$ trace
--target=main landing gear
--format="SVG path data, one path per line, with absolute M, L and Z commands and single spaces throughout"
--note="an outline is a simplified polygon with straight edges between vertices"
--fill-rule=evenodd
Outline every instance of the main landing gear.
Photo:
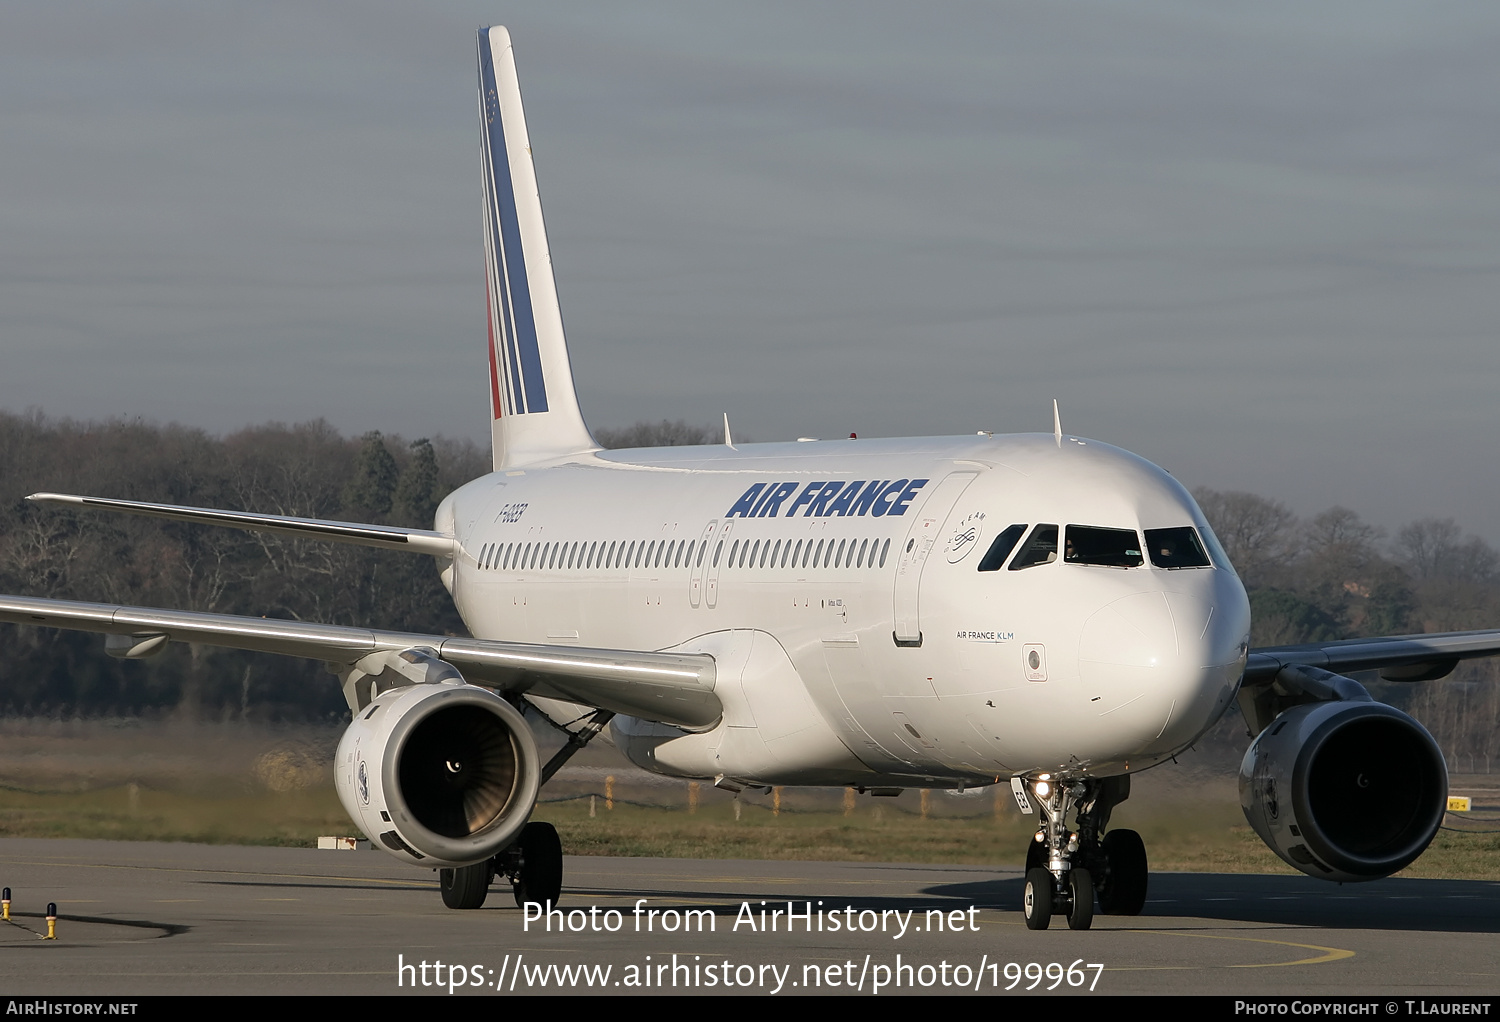
M 517 907 L 529 901 L 557 904 L 561 894 L 563 866 L 561 844 L 554 825 L 543 822 L 531 822 L 526 825 L 515 842 L 494 857 L 478 864 L 440 870 L 440 887 L 444 904 L 450 909 L 476 909 L 484 905 L 492 879 L 502 875 L 510 881 Z
M 1070 929 L 1088 929 L 1093 921 L 1095 898 L 1105 914 L 1134 915 L 1143 910 L 1149 869 L 1141 836 L 1129 829 L 1104 832 L 1113 808 L 1129 797 L 1129 777 L 1063 780 L 1042 773 L 1029 781 L 1013 780 L 1018 802 L 1027 810 L 1025 795 L 1027 788 L 1038 802 L 1040 827 L 1027 850 L 1023 908 L 1028 929 L 1047 930 L 1054 915 L 1064 915 Z M 1076 830 L 1069 831 L 1065 818 L 1075 811 Z
M 509 846 L 488 860 L 468 866 L 440 869 L 440 889 L 445 906 L 452 909 L 476 909 L 484 905 L 492 879 L 504 875 L 509 881 L 518 908 L 529 902 L 558 904 L 562 890 L 563 860 L 560 840 L 554 825 L 543 822 L 528 822 Z M 573 754 L 585 747 L 608 723 L 614 712 L 601 710 L 594 713 L 585 725 L 569 735 L 568 741 L 543 768 L 540 783 L 545 784 Z

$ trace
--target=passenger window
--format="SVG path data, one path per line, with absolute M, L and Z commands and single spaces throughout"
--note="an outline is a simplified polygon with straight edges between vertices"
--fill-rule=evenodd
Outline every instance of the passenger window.
M 1137 533 L 1133 530 L 1067 525 L 1064 560 L 1068 563 L 1124 568 L 1141 566 L 1144 562 Z
M 1152 563 L 1157 567 L 1168 569 L 1210 567 L 1210 561 L 1195 529 L 1191 527 L 1145 530 L 1146 543 Z
M 711 566 L 716 567 L 718 566 L 722 550 L 722 539 L 716 545 L 713 556 Z
M 1019 570 L 1052 562 L 1057 559 L 1058 526 L 1054 524 L 1039 524 L 1032 531 L 1021 551 L 1009 566 L 1009 570 Z
M 866 539 L 861 542 L 860 550 L 856 562 L 856 568 L 862 568 L 865 564 L 865 556 L 869 547 L 869 540 Z
M 802 556 L 803 548 L 803 541 L 798 539 L 792 559 L 792 566 L 794 569 L 799 567 L 799 560 Z M 800 566 L 805 567 L 805 560 L 801 560 Z
M 769 559 L 770 564 L 773 569 L 776 567 L 777 559 L 780 553 L 781 545 L 781 541 L 777 540 L 774 549 L 770 550 Z M 764 567 L 764 562 L 761 566 Z
M 890 540 L 888 537 L 882 545 L 879 560 L 879 567 L 883 568 L 886 562 L 890 546 Z
M 739 541 L 733 541 L 726 564 L 726 568 L 733 568 L 739 546 Z M 716 554 L 716 562 L 717 560 L 717 552 Z
M 845 553 L 847 541 L 842 539 L 839 545 L 837 554 L 833 565 L 837 568 L 845 567 L 843 561 Z

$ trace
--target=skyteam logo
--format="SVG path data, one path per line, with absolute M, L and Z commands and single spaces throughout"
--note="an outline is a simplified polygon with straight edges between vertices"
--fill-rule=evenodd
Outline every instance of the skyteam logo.
M 479 34 L 480 98 L 485 125 L 482 133 L 485 213 L 485 235 L 492 405 L 495 416 L 547 411 L 548 406 L 529 282 L 527 272 L 488 29 Z
M 753 484 L 729 510 L 724 517 L 795 517 L 800 509 L 803 517 L 902 516 L 928 478 L 867 481 L 819 481 L 806 484 L 782 516 L 781 508 L 802 484 L 795 481 L 774 483 L 760 482 Z

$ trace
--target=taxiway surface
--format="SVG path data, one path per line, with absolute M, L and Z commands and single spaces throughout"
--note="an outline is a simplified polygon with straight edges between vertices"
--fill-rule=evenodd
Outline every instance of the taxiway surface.
M 1046 932 L 1027 931 L 1020 915 L 1020 872 L 970 866 L 587 858 L 567 858 L 562 909 L 583 911 L 529 926 L 501 881 L 482 909 L 460 912 L 443 908 L 434 874 L 403 866 L 380 853 L 99 841 L 0 839 L 0 885 L 12 888 L 12 923 L 0 925 L 0 977 L 8 994 L 447 994 L 628 993 L 867 993 L 986 991 L 1033 986 L 1105 993 L 1438 995 L 1500 993 L 1500 883 L 1401 879 L 1338 887 L 1301 877 L 1218 874 L 1153 874 L 1145 912 L 1136 918 L 1097 916 L 1092 931 L 1072 933 L 1060 919 Z M 42 940 L 46 902 L 58 904 L 58 940 Z M 797 914 L 788 933 L 787 902 Z

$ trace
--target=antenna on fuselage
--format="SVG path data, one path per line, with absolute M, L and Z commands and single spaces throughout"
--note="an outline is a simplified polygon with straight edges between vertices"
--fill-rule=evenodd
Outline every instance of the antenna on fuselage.
M 1054 423 L 1054 432 L 1055 440 L 1059 447 L 1062 437 L 1062 432 L 1060 422 L 1060 415 L 1058 402 L 1055 398 L 1053 401 Z
M 732 449 L 734 449 L 727 412 L 723 413 L 724 429 L 724 444 Z

